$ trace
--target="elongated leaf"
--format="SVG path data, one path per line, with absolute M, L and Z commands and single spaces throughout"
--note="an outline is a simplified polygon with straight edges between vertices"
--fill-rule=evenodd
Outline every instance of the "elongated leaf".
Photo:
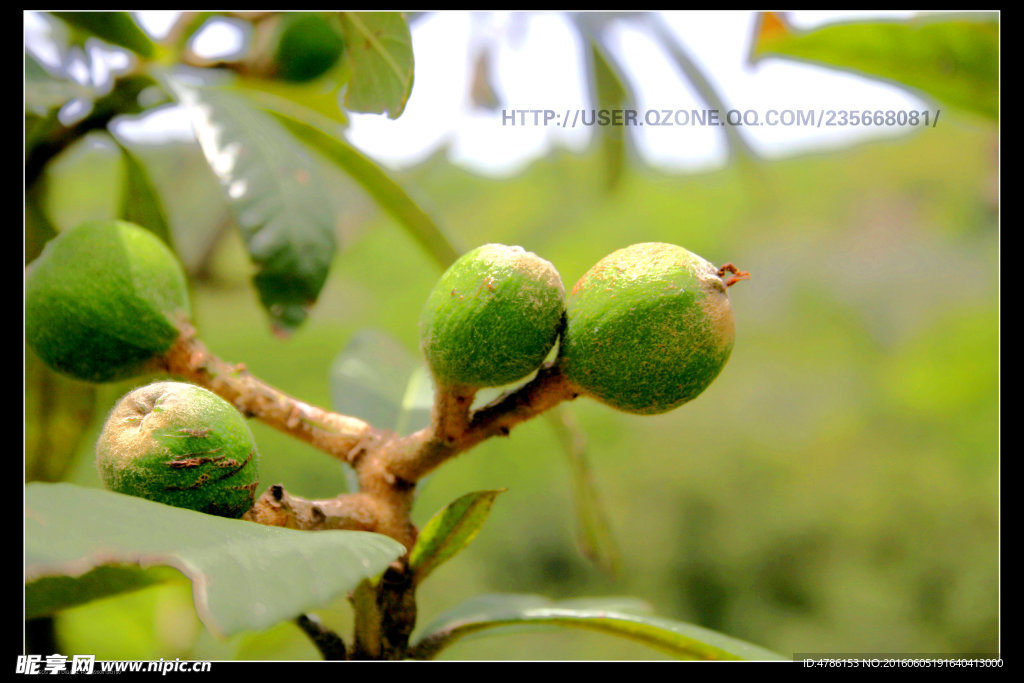
M 577 520 L 577 539 L 582 554 L 613 578 L 618 574 L 619 551 L 594 481 L 591 467 L 586 453 L 585 438 L 579 426 L 563 405 L 544 414 L 556 435 L 568 464 L 574 504 Z
M 994 119 L 998 117 L 999 79 L 999 30 L 998 15 L 991 13 L 922 16 L 911 20 L 854 22 L 838 23 L 807 31 L 793 29 L 775 14 L 767 12 L 755 37 L 751 57 L 752 61 L 772 56 L 805 61 L 883 79 L 916 90 L 941 102 Z
M 193 117 L 193 124 L 204 155 L 219 180 L 240 227 L 250 255 L 259 268 L 253 280 L 264 306 L 279 329 L 289 331 L 302 323 L 324 284 L 335 249 L 335 224 L 328 192 L 320 183 L 313 161 L 275 121 L 230 93 L 209 88 L 195 89 L 172 81 L 175 92 Z
M 671 60 L 709 109 L 724 111 L 728 109 L 715 84 L 705 73 L 700 64 L 691 57 L 687 48 L 670 29 L 660 14 L 651 13 L 645 16 L 657 42 L 664 49 Z M 734 126 L 722 126 L 729 149 L 730 157 L 744 161 L 757 158 L 756 154 L 746 141 L 740 127 Z
M 351 70 L 351 76 L 344 98 L 345 106 L 352 111 L 368 113 L 387 113 L 390 119 L 398 118 L 404 110 L 413 85 L 414 64 L 411 37 L 405 18 L 399 12 L 341 12 L 341 24 L 346 46 L 345 55 Z
M 50 12 L 55 16 L 72 26 L 85 31 L 112 44 L 126 48 L 144 57 L 153 57 L 156 51 L 156 47 L 149 37 L 135 22 L 129 13 L 125 12 Z
M 610 51 L 595 37 L 587 42 L 587 73 L 591 99 L 597 109 L 618 110 L 633 108 L 635 100 L 629 87 L 620 75 L 620 70 L 615 63 Z M 612 189 L 618 185 L 625 167 L 628 126 L 597 126 L 595 133 L 602 147 L 606 168 L 606 189 Z
M 617 609 L 615 603 L 604 609 L 599 600 L 555 602 L 540 596 L 530 595 L 493 595 L 472 599 L 442 615 L 425 629 L 425 635 L 418 639 L 411 652 L 415 659 L 429 659 L 458 639 L 492 630 L 503 631 L 550 627 L 554 626 L 584 628 L 634 640 L 668 653 L 676 658 L 708 660 L 782 660 L 781 656 L 758 646 L 697 626 Z
M 306 84 L 297 84 L 286 81 L 242 76 L 237 79 L 236 85 L 258 104 L 274 110 L 282 111 L 300 120 L 308 120 L 312 117 L 320 118 L 328 125 L 347 125 L 348 117 L 341 106 L 341 92 L 342 84 L 340 77 L 336 79 L 326 78 Z
M 410 554 L 410 567 L 414 573 L 414 581 L 418 583 L 423 581 L 432 571 L 462 550 L 474 539 L 488 515 L 495 499 L 503 490 L 491 490 L 471 493 L 462 496 L 434 515 L 422 529 Z
M 212 516 L 111 492 L 63 484 L 30 484 L 26 486 L 25 537 L 26 597 L 47 596 L 50 611 L 61 606 L 53 603 L 54 591 L 39 591 L 37 581 L 50 577 L 97 579 L 92 570 L 106 565 L 168 566 L 178 570 L 192 580 L 195 606 L 202 621 L 215 633 L 228 635 L 247 630 L 263 629 L 334 601 L 364 579 L 376 576 L 405 551 L 402 545 L 387 537 L 366 532 L 334 531 L 303 532 Z M 40 605 L 29 605 L 28 611 L 38 613 Z
M 146 169 L 136 156 L 122 144 L 117 142 L 121 151 L 124 172 L 121 190 L 120 209 L 120 218 L 145 228 L 156 235 L 169 247 L 173 250 L 174 246 L 170 228 L 159 195 L 152 182 Z
M 444 270 L 463 253 L 447 236 L 439 224 L 394 180 L 378 165 L 346 142 L 312 126 L 280 112 L 270 112 L 288 129 L 311 148 L 317 150 L 351 176 L 422 245 Z
M 97 385 L 67 378 L 53 371 L 31 349 L 26 349 L 24 374 L 25 390 L 25 476 L 27 481 L 60 481 L 71 465 L 87 433 L 96 409 Z
M 370 329 L 357 332 L 331 364 L 329 379 L 333 409 L 343 414 L 354 415 L 382 428 L 405 434 L 422 428 L 428 423 L 432 404 L 432 389 L 428 376 L 425 388 L 422 379 L 426 369 L 400 343 L 387 333 Z
M 475 107 L 492 111 L 498 109 L 501 103 L 499 96 L 494 86 L 494 80 L 495 72 L 491 50 L 485 46 L 479 50 L 473 62 L 469 95 L 471 101 Z

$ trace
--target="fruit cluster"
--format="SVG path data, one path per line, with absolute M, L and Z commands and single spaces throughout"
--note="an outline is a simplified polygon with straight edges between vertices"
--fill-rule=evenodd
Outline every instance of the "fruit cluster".
M 26 273 L 25 305 L 26 341 L 51 368 L 78 380 L 108 382 L 139 376 L 158 368 L 157 361 L 176 341 L 191 312 L 186 277 L 176 257 L 154 234 L 134 224 L 122 221 L 87 222 L 52 239 Z M 254 504 L 259 457 L 247 422 L 231 404 L 204 388 L 179 382 L 157 382 L 135 390 L 122 397 L 109 415 L 96 446 L 96 463 L 103 483 L 109 489 L 184 508 L 227 517 L 239 517 Z
M 489 243 L 466 254 L 447 270 L 429 296 L 421 318 L 421 346 L 439 388 L 477 388 L 507 384 L 535 372 L 561 338 L 555 362 L 579 391 L 621 411 L 653 415 L 671 410 L 699 395 L 721 371 L 734 345 L 734 318 L 722 270 L 679 246 L 662 243 L 639 243 L 614 252 L 595 264 L 575 285 L 566 298 L 558 271 L 547 261 L 521 248 Z
M 463 255 L 443 274 L 427 298 L 420 320 L 421 347 L 439 391 L 471 396 L 478 389 L 520 381 L 539 369 L 548 357 L 577 394 L 590 396 L 616 409 L 641 415 L 667 412 L 698 396 L 720 374 L 734 344 L 734 318 L 726 287 L 748 275 L 729 265 L 719 268 L 678 245 L 642 242 L 611 253 L 585 273 L 568 294 L 553 264 L 520 247 L 488 243 Z M 84 381 L 107 382 L 133 377 L 160 368 L 159 360 L 173 347 L 190 312 L 185 275 L 171 251 L 152 233 L 125 221 L 89 222 L 57 236 L 29 268 L 26 277 L 26 338 L 30 347 L 55 370 Z M 258 456 L 244 418 L 227 402 L 207 390 L 188 384 L 160 381 L 127 394 L 111 412 L 97 446 L 97 466 L 108 488 L 183 507 L 233 517 L 241 516 L 254 500 Z

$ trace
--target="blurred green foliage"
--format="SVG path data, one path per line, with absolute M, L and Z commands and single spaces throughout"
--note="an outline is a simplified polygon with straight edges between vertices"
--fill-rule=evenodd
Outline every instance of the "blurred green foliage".
M 401 179 L 431 201 L 460 244 L 517 243 L 555 263 L 568 286 L 608 252 L 636 241 L 668 241 L 751 272 L 752 279 L 729 290 L 738 319 L 736 349 L 721 376 L 699 399 L 666 416 L 631 417 L 582 399 L 567 406 L 586 434 L 588 453 L 622 555 L 620 578 L 612 581 L 575 549 L 570 482 L 555 434 L 541 419 L 519 427 L 510 439 L 492 440 L 459 457 L 425 482 L 414 513 L 417 525 L 466 491 L 506 488 L 473 545 L 430 577 L 419 592 L 421 623 L 480 592 L 531 592 L 557 599 L 598 594 L 634 595 L 657 605 L 659 616 L 697 623 L 787 654 L 793 652 L 994 652 L 998 650 L 998 252 L 995 131 L 948 117 L 937 127 L 843 151 L 682 176 L 628 167 L 613 194 L 605 194 L 599 155 L 554 154 L 511 180 L 484 179 L 451 166 L 440 153 Z M 163 198 L 175 242 L 193 277 L 196 324 L 210 350 L 308 402 L 330 405 L 329 368 L 337 353 L 363 328 L 384 329 L 416 354 L 418 312 L 440 269 L 389 216 L 370 206 L 337 171 L 324 164 L 323 182 L 338 189 L 333 208 L 342 232 L 329 279 L 306 324 L 285 341 L 273 335 L 250 284 L 251 266 L 233 229 L 211 249 L 197 240 L 225 221 L 224 199 L 194 147 L 134 147 Z M 56 622 L 65 651 L 96 653 L 99 658 L 315 658 L 316 652 L 291 624 L 218 642 L 195 621 L 185 585 L 164 586 L 66 611 Z M 51 218 L 59 229 L 114 212 L 120 151 L 103 144 L 81 147 L 57 160 L 61 183 L 50 186 Z M 655 651 L 594 634 L 562 632 L 459 642 L 442 659 L 524 659 L 657 658 Z M 330 496 L 345 488 L 345 475 L 332 459 L 258 424 L 252 425 L 263 455 L 263 485 L 282 483 L 299 496 Z M 132 384 L 98 386 L 99 406 L 65 479 L 98 487 L 91 449 L 106 411 Z M 346 604 L 321 611 L 325 624 L 341 628 L 350 620 Z M 33 412 L 26 416 L 27 439 L 39 438 Z

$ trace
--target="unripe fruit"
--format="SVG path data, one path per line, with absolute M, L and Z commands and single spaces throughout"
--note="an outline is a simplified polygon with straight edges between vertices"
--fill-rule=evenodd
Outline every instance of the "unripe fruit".
M 258 456 L 251 431 L 242 415 L 228 402 L 202 387 L 180 382 L 157 382 L 132 391 L 120 399 L 108 417 L 96 446 L 96 465 L 103 483 L 110 490 L 184 508 L 225 517 L 238 518 L 253 506 L 258 480 Z
M 176 323 L 189 315 L 189 302 L 184 273 L 173 253 L 153 234 L 136 225 L 121 221 L 92 221 L 62 233 L 48 243 L 41 254 L 28 268 L 25 287 L 25 329 L 27 343 L 51 368 L 75 378 L 95 382 L 115 381 L 143 373 L 151 360 L 168 349 L 180 335 Z
M 282 24 L 274 56 L 277 77 L 292 82 L 303 82 L 312 80 L 324 74 L 336 63 L 343 53 L 344 43 L 342 36 L 332 26 L 327 18 L 318 14 L 301 12 L 282 15 Z
M 576 284 L 567 299 L 567 325 L 560 349 L 562 372 L 585 393 L 619 410 L 640 414 L 665 413 L 696 397 L 716 378 L 730 355 L 734 340 L 734 315 L 719 268 L 681 247 L 663 243 L 641 243 L 613 252 L 593 266 Z
M 506 384 L 525 377 L 539 367 L 553 346 L 561 329 L 564 311 L 564 287 L 557 271 L 551 263 L 520 247 L 487 243 L 463 255 L 441 277 L 427 299 L 420 321 L 421 347 L 436 381 L 440 386 L 478 388 Z

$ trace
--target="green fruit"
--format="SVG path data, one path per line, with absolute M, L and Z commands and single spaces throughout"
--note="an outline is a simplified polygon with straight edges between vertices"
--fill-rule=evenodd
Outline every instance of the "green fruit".
M 613 252 L 593 266 L 576 284 L 567 299 L 567 325 L 559 355 L 563 372 L 580 390 L 619 410 L 641 414 L 665 413 L 696 397 L 716 378 L 727 360 L 734 344 L 734 320 L 732 308 L 718 268 L 700 257 L 680 247 L 662 243 L 641 243 Z
M 49 242 L 27 271 L 25 289 L 25 327 L 27 343 L 51 368 L 75 378 L 95 382 L 115 381 L 145 372 L 150 361 L 168 349 L 180 335 L 176 323 L 188 316 L 189 302 L 184 272 L 173 254 L 155 235 L 134 224 L 120 221 L 95 221 L 64 232 Z
M 204 388 L 180 382 L 157 382 L 132 391 L 120 399 L 108 417 L 96 446 L 96 464 L 103 483 L 110 490 L 184 508 L 225 517 L 238 518 L 252 507 L 258 482 L 258 456 L 251 431 L 242 415 L 228 402 Z
M 420 321 L 421 347 L 437 383 L 447 387 L 461 386 L 474 388 L 503 385 L 525 377 L 539 367 L 557 340 L 564 314 L 564 287 L 557 271 L 551 263 L 520 247 L 487 243 L 463 255 L 441 277 L 427 299 Z
M 288 13 L 282 16 L 283 22 L 274 57 L 274 62 L 277 68 L 276 75 L 281 79 L 294 82 L 303 82 L 312 80 L 324 74 L 336 63 L 343 53 L 344 43 L 342 36 L 336 31 L 326 17 L 313 13 Z

